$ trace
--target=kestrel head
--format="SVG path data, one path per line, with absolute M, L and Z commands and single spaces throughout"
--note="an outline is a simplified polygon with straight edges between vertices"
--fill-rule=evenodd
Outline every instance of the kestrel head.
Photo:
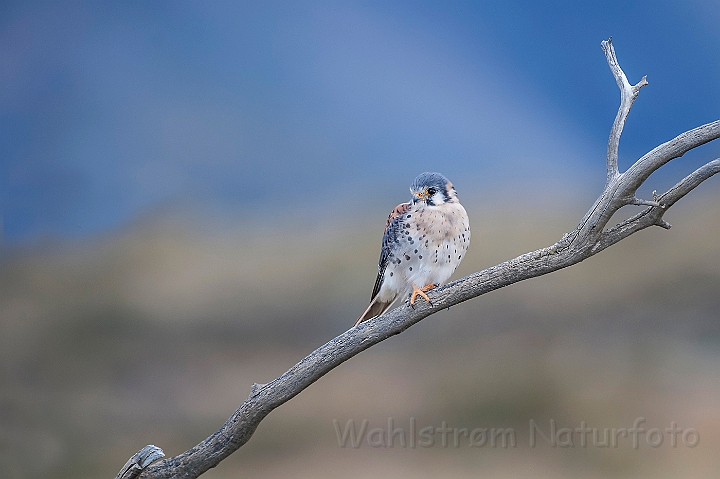
M 412 203 L 415 204 L 419 202 L 423 202 L 430 206 L 438 206 L 447 203 L 458 202 L 457 194 L 453 186 L 446 177 L 439 173 L 433 172 L 426 172 L 419 175 L 413 182 L 410 188 L 412 195 Z

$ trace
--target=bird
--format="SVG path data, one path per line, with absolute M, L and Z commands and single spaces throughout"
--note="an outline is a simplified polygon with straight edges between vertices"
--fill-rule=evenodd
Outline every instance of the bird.
M 466 211 L 459 201 L 456 190 L 446 177 L 436 172 L 424 172 L 417 176 L 410 187 L 411 200 L 394 208 L 388 217 L 383 235 L 377 275 L 369 305 L 357 320 L 355 325 L 380 315 L 388 309 L 399 296 L 410 295 L 410 305 L 415 305 L 418 295 L 430 303 L 427 291 L 442 284 L 450 277 L 466 254 L 470 241 L 469 219 Z

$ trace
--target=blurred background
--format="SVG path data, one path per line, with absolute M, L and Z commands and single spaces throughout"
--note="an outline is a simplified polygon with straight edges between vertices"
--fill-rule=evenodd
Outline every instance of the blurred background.
M 632 84 L 647 74 L 649 83 L 634 106 L 620 144 L 621 170 L 656 145 L 720 116 L 720 6 L 716 1 L 580 2 L 483 1 L 479 2 L 4 2 L 0 8 L 0 94 L 2 242 L 0 253 L 0 475 L 4 478 L 112 478 L 131 455 L 150 442 L 175 456 L 216 431 L 248 395 L 252 382 L 270 382 L 318 346 L 349 328 L 369 301 L 386 214 L 409 196 L 410 181 L 421 171 L 441 171 L 453 181 L 470 216 L 474 240 L 456 278 L 552 243 L 574 227 L 604 187 L 606 140 L 620 96 L 599 44 L 612 35 L 620 63 Z M 497 291 L 433 316 L 342 365 L 264 420 L 248 444 L 202 477 L 593 477 L 717 477 L 720 464 L 720 186 L 711 178 L 666 214 L 672 230 L 649 229 L 572 268 Z M 402 448 L 340 447 L 332 420 L 386 428 L 389 417 L 402 428 L 414 417 L 419 426 L 516 429 L 518 446 Z M 529 446 L 530 419 L 548 433 L 551 418 L 561 427 L 630 428 L 637 417 L 646 418 L 645 428 L 694 428 L 700 443 L 649 447 L 643 437 L 637 450 L 624 440 L 616 448 L 580 447 Z M 639 196 L 665 190 L 701 164 L 720 156 L 720 143 L 715 142 L 688 153 L 651 177 Z

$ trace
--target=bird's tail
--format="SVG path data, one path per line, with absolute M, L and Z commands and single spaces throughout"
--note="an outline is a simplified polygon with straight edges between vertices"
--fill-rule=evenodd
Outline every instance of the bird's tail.
M 378 299 L 378 295 L 376 295 L 361 316 L 359 317 L 354 326 L 356 326 L 360 323 L 373 318 L 380 315 L 386 311 L 391 306 L 395 299 L 394 298 L 388 302 L 383 302 Z

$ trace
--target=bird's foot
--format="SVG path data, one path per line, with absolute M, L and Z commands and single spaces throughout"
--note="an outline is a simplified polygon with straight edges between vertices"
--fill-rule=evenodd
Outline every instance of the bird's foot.
M 411 295 L 410 302 L 411 306 L 414 306 L 417 296 L 421 296 L 432 306 L 430 299 L 425 292 L 436 287 L 436 284 L 429 284 L 421 288 L 419 288 L 413 285 L 413 291 Z

